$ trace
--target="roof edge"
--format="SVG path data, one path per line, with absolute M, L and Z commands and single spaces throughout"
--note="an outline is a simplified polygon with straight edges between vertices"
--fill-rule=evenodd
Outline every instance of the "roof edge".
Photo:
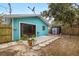
M 39 17 L 43 22 L 49 26 L 49 23 L 39 14 L 14 14 L 10 15 L 6 14 L 2 15 L 0 13 L 0 16 L 12 18 L 17 18 L 21 17 L 19 18 L 24 17 Z
M 41 16 L 38 14 L 10 14 L 12 15 L 8 14 L 3 14 L 5 15 L 0 14 L 0 16 L 13 18 L 24 17 L 30 17 Z

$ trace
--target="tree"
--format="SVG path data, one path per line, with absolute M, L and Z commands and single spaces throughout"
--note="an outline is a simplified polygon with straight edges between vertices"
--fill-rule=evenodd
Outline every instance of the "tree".
M 12 4 L 8 3 L 9 8 L 6 8 L 3 6 L 2 7 L 3 9 L 4 7 L 7 13 L 7 9 L 9 9 L 9 14 L 11 15 L 12 12 L 11 5 Z M 5 14 L 3 11 L 0 16 L 0 24 L 5 21 L 1 20 L 3 19 L 3 17 Z
M 41 12 L 41 14 L 42 16 L 47 18 L 49 16 L 48 11 L 44 10 L 46 11 Z
M 75 23 L 76 21 L 76 25 L 77 23 L 79 28 L 79 4 L 74 4 L 78 7 L 76 9 L 75 7 L 76 16 L 76 20 Z
M 76 13 L 75 9 L 76 9 L 74 5 L 75 4 L 67 3 L 50 3 L 52 4 L 48 4 L 48 10 L 44 12 L 42 12 L 42 14 L 45 18 L 45 16 L 48 17 L 46 16 L 51 17 L 53 16 L 54 17 L 54 21 L 57 22 L 61 22 L 63 26 L 66 25 L 70 26 L 72 29 L 72 25 L 73 26 L 76 19 Z M 43 14 L 47 13 L 46 14 L 46 15 Z
M 55 20 L 53 21 L 57 21 L 62 22 L 63 25 L 68 24 L 71 26 L 72 26 L 76 18 L 76 14 L 75 9 L 73 5 L 74 4 L 68 3 L 50 3 L 52 4 L 48 4 L 49 9 L 47 11 L 43 11 L 42 14 L 44 17 L 48 17 L 46 16 L 51 17 L 53 16 Z

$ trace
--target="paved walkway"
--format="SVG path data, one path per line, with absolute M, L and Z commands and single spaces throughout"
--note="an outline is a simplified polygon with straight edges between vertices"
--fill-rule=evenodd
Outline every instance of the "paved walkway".
M 36 42 L 32 48 L 33 50 L 37 50 L 42 48 L 42 47 L 46 46 L 51 43 L 55 40 L 60 38 L 60 36 L 55 35 L 53 36 L 44 36 L 38 37 Z
M 54 40 L 60 37 L 56 35 L 53 36 L 43 36 L 36 38 L 35 46 L 37 44 L 39 44 L 45 42 L 51 39 Z
M 45 36 L 37 37 L 35 43 L 34 41 L 34 46 L 31 48 L 35 50 L 42 48 L 40 47 L 45 46 L 49 44 L 53 41 L 59 38 L 60 38 L 60 37 L 56 35 L 57 36 Z M 28 46 L 28 45 L 27 41 L 20 41 L 16 42 L 12 42 L 8 43 L 0 44 L 0 49 L 3 48 L 9 47 L 15 45 L 19 44 L 23 44 L 27 46 Z

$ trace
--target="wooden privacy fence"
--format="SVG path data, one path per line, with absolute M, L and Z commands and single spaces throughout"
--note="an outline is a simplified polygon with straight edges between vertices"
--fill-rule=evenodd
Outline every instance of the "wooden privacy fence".
M 12 41 L 12 29 L 10 25 L 1 25 L 0 23 L 0 43 L 4 43 L 7 42 Z
M 78 27 L 74 27 L 70 28 L 72 27 L 68 27 L 66 28 L 62 28 L 62 34 L 71 35 L 79 35 L 79 28 Z

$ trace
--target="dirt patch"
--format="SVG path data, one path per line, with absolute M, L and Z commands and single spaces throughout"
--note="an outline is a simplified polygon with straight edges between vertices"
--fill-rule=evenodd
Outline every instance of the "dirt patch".
M 45 55 L 49 56 L 53 55 L 54 56 L 71 56 L 75 55 L 78 56 L 79 54 L 79 36 L 71 36 L 73 37 L 67 36 L 62 36 L 61 39 L 56 40 L 52 42 L 52 43 L 45 47 L 41 48 L 42 49 L 38 51 L 42 54 L 40 55 Z
M 35 51 L 31 49 L 29 49 L 29 47 L 22 44 L 17 45 L 3 49 L 0 49 L 0 55 L 3 56 L 79 56 L 79 36 L 70 36 L 72 37 L 65 35 L 64 34 L 61 38 L 54 41 L 48 45 L 44 47 L 43 47 L 39 50 Z
M 33 50 L 29 48 L 30 47 L 23 44 L 18 44 L 20 45 L 17 45 L 10 47 L 2 49 L 0 49 L 0 56 L 34 56 L 38 55 L 36 51 L 33 51 Z
M 0 50 L 0 56 L 10 56 L 21 55 L 20 53 L 18 55 L 18 52 L 22 52 L 26 52 L 27 49 L 26 48 L 24 45 L 20 44 L 21 45 L 17 45 L 6 48 Z

